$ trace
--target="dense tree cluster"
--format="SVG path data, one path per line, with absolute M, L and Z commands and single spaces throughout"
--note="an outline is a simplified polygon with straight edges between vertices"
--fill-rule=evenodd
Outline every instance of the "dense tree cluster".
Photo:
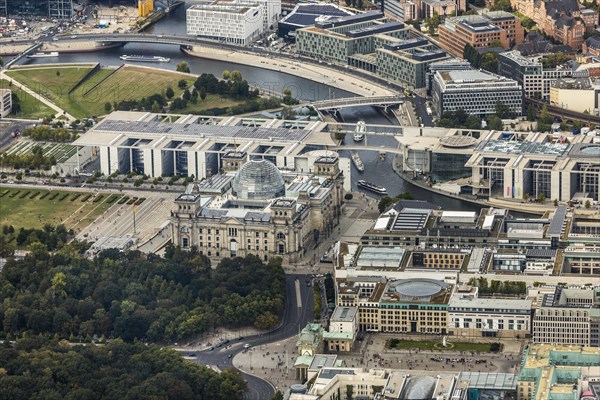
M 567 62 L 569 59 L 564 53 L 559 51 L 559 52 L 549 54 L 540 59 L 542 64 L 545 69 L 552 69 Z
M 493 5 L 490 7 L 490 11 L 501 11 L 512 12 L 512 8 L 510 0 L 495 0 Z
M 67 129 L 63 128 L 52 129 L 51 127 L 47 126 L 37 126 L 32 128 L 29 128 L 23 131 L 22 135 L 38 141 L 48 141 L 65 143 L 66 142 L 72 142 L 77 138 L 77 134 L 69 132 Z
M 477 117 L 467 114 L 465 110 L 461 109 L 454 111 L 445 111 L 437 122 L 437 126 L 453 128 L 481 129 L 481 119 Z
M 13 255 L 16 246 L 21 247 L 36 244 L 40 244 L 45 251 L 53 251 L 62 248 L 67 242 L 70 236 L 74 234 L 73 230 L 68 231 L 62 223 L 56 227 L 50 224 L 46 224 L 42 229 L 30 228 L 32 229 L 21 228 L 17 230 L 11 225 L 3 225 L 0 234 L 0 256 L 4 257 L 8 257 Z
M 6 153 L 0 153 L 0 166 L 5 167 L 12 167 L 16 169 L 41 169 L 48 170 L 57 163 L 56 158 L 52 155 L 48 157 L 43 154 L 43 148 L 37 145 L 32 147 L 31 152 L 20 154 L 14 153 L 10 154 Z
M 479 69 L 480 68 L 497 74 L 498 68 L 498 53 L 491 51 L 481 54 L 471 45 L 467 43 L 465 46 L 463 53 L 463 57 L 475 68 Z M 499 47 L 501 43 L 496 43 Z
M 380 201 L 378 205 L 379 212 L 384 212 L 387 208 L 395 203 L 400 200 L 411 200 L 415 198 L 408 192 L 404 192 L 394 197 L 384 196 Z
M 258 90 L 250 90 L 250 87 L 247 81 L 243 79 L 241 73 L 238 71 L 234 71 L 229 75 L 225 75 L 225 78 L 220 80 L 213 75 L 204 73 L 199 76 L 193 85 L 200 93 L 204 92 L 210 94 L 217 94 L 223 97 L 227 97 L 239 100 L 257 98 L 259 93 Z
M 517 281 L 501 281 L 493 280 L 488 284 L 487 278 L 471 278 L 469 281 L 469 285 L 478 287 L 480 293 L 486 295 L 524 295 L 527 291 L 527 286 L 525 282 Z
M 150 96 L 146 98 L 146 96 L 140 100 L 123 100 L 119 102 L 115 102 L 112 108 L 115 110 L 123 111 L 138 110 L 145 110 L 149 111 L 152 110 L 155 103 L 159 105 L 160 109 L 166 105 L 167 101 L 163 95 L 158 93 Z M 105 105 L 105 111 L 107 108 L 106 103 Z
M 7 342 L 0 349 L 0 400 L 190 400 L 242 400 L 246 385 L 239 373 L 233 369 L 218 373 L 208 368 L 186 361 L 175 351 L 152 345 L 147 347 L 141 343 L 129 344 L 116 340 L 104 346 L 81 346 L 39 336 L 19 340 L 11 346 Z
M 39 247 L 22 260 L 10 259 L 0 272 L 0 335 L 10 337 L 22 334 L 56 334 L 63 338 L 72 336 L 90 339 L 94 336 L 119 337 L 127 341 L 146 339 L 153 341 L 176 340 L 202 333 L 219 326 L 242 326 L 252 324 L 263 329 L 274 327 L 285 304 L 285 276 L 279 259 L 273 259 L 265 265 L 255 256 L 223 260 L 215 269 L 211 268 L 208 259 L 195 251 L 186 252 L 173 248 L 168 248 L 166 258 L 134 252 L 124 254 L 114 250 L 104 250 L 94 261 L 66 252 L 48 253 Z

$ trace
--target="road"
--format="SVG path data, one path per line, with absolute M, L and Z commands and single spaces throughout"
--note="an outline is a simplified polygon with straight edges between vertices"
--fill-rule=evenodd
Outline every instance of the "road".
M 303 275 L 287 274 L 286 279 L 286 304 L 281 323 L 278 328 L 268 333 L 249 337 L 231 343 L 226 346 L 199 352 L 194 361 L 201 365 L 214 366 L 221 370 L 234 367 L 232 361 L 235 354 L 244 351 L 244 345 L 249 344 L 253 347 L 282 340 L 296 335 L 307 323 L 313 320 L 314 300 L 312 289 L 304 282 L 311 276 Z M 248 389 L 245 396 L 245 400 L 268 400 L 275 394 L 275 388 L 268 382 L 242 371 L 244 378 L 248 384 Z
M 7 147 L 12 143 L 15 139 L 11 137 L 11 133 L 16 130 L 22 132 L 33 125 L 34 121 L 18 120 L 12 120 L 0 119 L 0 149 Z

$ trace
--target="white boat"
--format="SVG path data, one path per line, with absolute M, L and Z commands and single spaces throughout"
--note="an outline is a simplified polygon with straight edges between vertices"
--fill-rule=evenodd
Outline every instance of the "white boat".
M 360 120 L 362 121 L 358 121 L 356 126 L 355 133 L 353 136 L 353 139 L 355 142 L 359 142 L 363 140 L 366 132 L 366 125 L 365 121 Z
M 352 160 L 354 165 L 359 172 L 363 172 L 365 168 L 365 167 L 357 152 L 353 152 L 352 155 Z
M 143 62 L 170 62 L 170 58 L 159 56 L 136 55 L 135 55 L 124 55 L 120 56 L 121 61 L 122 60 L 128 61 Z
M 357 186 L 361 187 L 367 190 L 369 190 L 378 194 L 385 195 L 387 195 L 387 189 L 381 186 L 362 180 L 358 180 L 357 182 Z
M 28 55 L 27 54 L 27 58 L 41 58 L 54 57 L 58 57 L 60 53 L 56 52 L 50 52 L 48 53 L 36 53 Z

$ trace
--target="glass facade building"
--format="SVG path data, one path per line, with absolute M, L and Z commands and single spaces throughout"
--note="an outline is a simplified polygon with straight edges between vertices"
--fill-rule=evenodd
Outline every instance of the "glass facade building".
M 435 153 L 433 152 L 431 162 L 431 177 L 433 181 L 438 182 L 463 178 L 471 176 L 471 169 L 465 166 L 470 157 L 470 154 Z

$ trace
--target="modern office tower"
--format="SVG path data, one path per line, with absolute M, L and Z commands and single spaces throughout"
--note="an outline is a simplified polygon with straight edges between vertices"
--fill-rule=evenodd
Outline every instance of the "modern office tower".
M 16 15 L 26 16 L 30 15 L 47 16 L 51 18 L 62 19 L 70 19 L 73 15 L 73 0 L 0 0 L 0 14 L 7 15 Z
M 473 71 L 448 71 L 436 72 L 433 80 L 432 91 L 433 106 L 438 116 L 447 111 L 455 111 L 462 109 L 468 114 L 482 117 L 495 114 L 497 101 L 501 101 L 505 105 L 516 115 L 522 115 L 522 88 L 515 80 L 482 71 L 471 70 Z

